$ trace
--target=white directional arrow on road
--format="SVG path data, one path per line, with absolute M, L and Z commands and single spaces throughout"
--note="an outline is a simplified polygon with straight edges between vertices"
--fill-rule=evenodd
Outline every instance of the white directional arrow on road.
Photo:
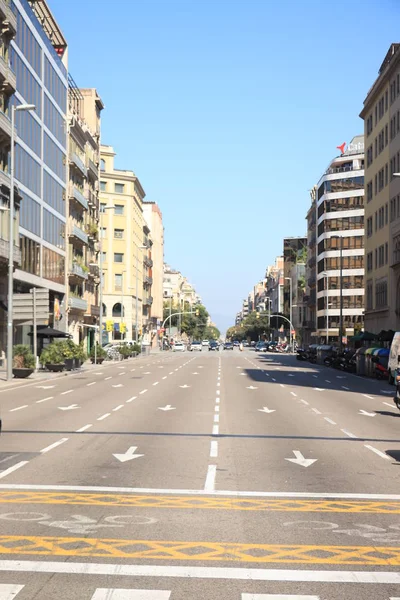
M 180 386 L 178 387 L 182 388 L 187 388 L 191 387 L 189 386 L 185 384 L 186 385 Z
M 142 457 L 145 455 L 143 454 L 134 454 L 138 447 L 132 446 L 124 453 L 126 454 L 113 454 L 113 456 L 119 460 L 121 462 L 126 462 L 136 458 Z
M 123 387 L 123 384 L 115 384 L 117 385 L 112 385 L 113 388 L 118 388 Z
M 167 405 L 164 407 L 158 407 L 159 410 L 166 411 L 174 410 L 177 408 L 170 406 L 172 405 Z
M 263 409 L 258 409 L 258 411 L 266 413 L 272 413 L 276 411 L 275 409 L 269 409 L 266 407 L 261 408 Z
M 373 412 L 373 413 L 368 412 L 362 409 L 360 409 L 359 414 L 366 416 L 373 417 L 377 416 L 375 415 L 377 414 Z
M 294 454 L 296 458 L 285 458 L 285 460 L 304 467 L 309 467 L 319 459 L 306 459 L 302 454 L 300 451 L 294 450 L 293 453 Z
M 70 404 L 72 405 L 62 407 L 58 407 L 59 409 L 64 411 L 77 409 L 80 408 L 77 404 Z
M 44 385 L 42 386 L 36 386 L 36 388 L 41 389 L 51 389 L 55 387 L 55 385 L 47 385 L 49 386 Z
M 245 389 L 252 389 L 250 390 L 258 389 L 258 387 L 250 386 L 249 386 Z

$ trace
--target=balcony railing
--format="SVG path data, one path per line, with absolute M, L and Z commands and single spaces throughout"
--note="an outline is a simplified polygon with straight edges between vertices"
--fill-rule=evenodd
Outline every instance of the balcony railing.
M 10 66 L 2 56 L 0 56 L 0 77 L 4 80 L 3 85 L 4 85 L 14 92 L 16 89 L 16 75 Z
M 70 308 L 86 312 L 88 307 L 88 304 L 86 300 L 74 296 L 70 296 L 68 300 L 68 305 Z
M 312 234 L 308 243 L 308 246 L 311 248 L 315 246 L 316 242 L 316 236 L 314 232 L 313 236 Z
M 70 273 L 86 280 L 88 277 L 88 271 L 83 268 L 82 266 L 77 263 L 72 263 L 70 270 Z
M 9 255 L 9 241 L 0 238 L 0 258 L 4 259 L 8 261 Z M 21 252 L 19 247 L 14 245 L 13 254 L 14 263 L 17 265 L 21 265 Z
M 79 191 L 74 185 L 70 185 L 69 188 L 69 196 L 70 198 L 74 198 L 85 210 L 88 210 L 88 203 L 82 192 Z
M 91 159 L 88 159 L 88 171 L 92 173 L 96 179 L 97 178 L 99 177 L 99 169 Z
M 152 296 L 148 296 L 143 298 L 143 305 L 147 306 L 151 306 L 153 302 L 153 298 Z
M 146 276 L 145 275 L 144 281 L 146 284 L 151 285 L 152 285 L 153 281 L 152 277 Z
M 0 14 L 4 22 L 2 26 L 5 33 L 7 24 L 10 33 L 15 34 L 17 27 L 17 21 L 16 16 L 12 10 L 9 1 L 5 0 L 0 0 Z
M 325 174 L 329 174 L 342 173 L 360 170 L 364 170 L 364 165 L 360 166 L 352 166 L 342 167 L 328 168 L 325 173 Z
M 87 173 L 87 169 L 82 159 L 74 152 L 72 152 L 70 156 L 70 162 L 73 164 L 80 170 L 82 174 L 86 177 Z
M 88 244 L 88 236 L 78 225 L 73 222 L 71 223 L 70 221 L 70 236 L 72 236 L 78 239 L 83 242 L 83 243 Z
M 11 121 L 9 117 L 4 112 L 0 111 L 0 137 L 4 139 L 4 138 L 9 139 L 11 138 Z M 17 130 L 16 132 L 16 128 L 14 128 L 14 135 L 16 136 Z
M 90 315 L 94 317 L 99 317 L 100 315 L 100 307 L 96 305 L 90 305 Z
M 146 255 L 144 255 L 143 260 L 144 264 L 149 267 L 152 267 L 153 265 L 153 260 Z

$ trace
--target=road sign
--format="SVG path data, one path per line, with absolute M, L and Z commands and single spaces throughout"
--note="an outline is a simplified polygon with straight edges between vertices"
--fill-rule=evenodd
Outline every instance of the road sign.
M 48 324 L 49 314 L 49 290 L 44 288 L 35 288 L 35 297 L 34 299 L 33 288 L 29 293 L 13 294 L 13 320 L 18 321 L 33 321 L 35 311 L 36 323 L 42 325 Z M 36 309 L 34 312 L 34 304 Z

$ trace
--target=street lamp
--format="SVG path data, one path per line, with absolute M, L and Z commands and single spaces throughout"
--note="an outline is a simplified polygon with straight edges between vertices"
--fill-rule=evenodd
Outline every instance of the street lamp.
M 15 111 L 30 111 L 35 110 L 36 106 L 32 104 L 19 104 L 21 105 L 11 107 L 11 139 L 10 162 L 10 189 L 9 222 L 9 249 L 8 272 L 8 299 L 7 322 L 7 380 L 12 380 L 13 336 L 13 266 L 14 262 L 13 258 L 14 246 L 13 232 L 14 218 L 14 175 L 15 153 L 14 142 L 15 144 Z
M 288 280 L 289 280 L 290 284 L 290 304 L 289 306 L 290 310 L 290 314 L 289 318 L 290 322 L 290 347 L 292 351 L 292 348 L 292 303 L 292 278 L 290 277 L 286 277 L 283 279 Z
M 142 246 L 137 245 L 136 260 L 136 284 L 135 288 L 131 287 L 129 288 L 131 289 L 135 289 L 136 298 L 135 301 L 135 313 L 136 311 L 135 320 L 135 342 L 138 343 L 138 276 L 139 254 L 139 250 L 148 249 L 147 245 L 140 245 Z
M 343 236 L 333 235 L 335 236 L 331 236 L 331 239 L 340 239 L 340 246 L 339 244 L 340 251 L 340 259 L 339 257 L 340 263 L 339 279 L 340 293 L 340 306 L 339 327 L 339 349 L 342 353 L 343 346 L 343 342 L 342 338 L 343 332 L 343 268 L 342 264 L 343 246 Z

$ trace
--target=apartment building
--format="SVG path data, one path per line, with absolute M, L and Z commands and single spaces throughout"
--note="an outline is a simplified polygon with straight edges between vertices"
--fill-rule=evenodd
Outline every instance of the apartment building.
M 26 0 L 14 0 L 13 4 L 16 16 L 16 35 L 10 44 L 11 70 L 4 58 L 0 61 L 3 78 L 11 77 L 11 85 L 16 91 L 13 102 L 17 104 L 35 104 L 35 110 L 16 112 L 16 126 L 18 135 L 15 156 L 15 174 L 21 198 L 19 230 L 21 261 L 14 274 L 14 292 L 27 292 L 34 287 L 49 288 L 49 325 L 66 330 L 65 282 L 67 243 L 66 222 L 67 166 L 67 86 L 66 41 L 45 0 L 30 3 Z M 29 342 L 30 324 L 16 322 L 14 342 Z M 4 170 L 7 160 L 4 153 L 1 166 Z M 2 182 L 6 182 L 8 174 L 3 171 Z M 7 103 L 7 93 L 2 100 Z
M 399 330 L 400 326 L 400 179 L 397 175 L 400 171 L 400 44 L 395 43 L 391 45 L 380 67 L 377 78 L 366 96 L 360 116 L 364 121 L 364 133 L 366 148 L 365 181 L 365 214 L 366 228 L 365 245 L 366 263 L 365 286 L 366 305 L 365 310 L 365 329 L 377 334 L 383 330 Z
M 342 298 L 344 336 L 351 336 L 363 329 L 364 313 L 364 139 L 361 135 L 353 138 L 343 153 L 333 159 L 317 184 L 316 207 L 317 230 L 316 235 L 317 323 L 316 334 L 319 341 L 327 340 L 331 343 L 339 343 L 340 298 Z M 340 286 L 340 271 L 342 267 L 342 290 Z M 311 258 L 308 263 L 309 268 L 313 263 Z M 311 214 L 309 224 L 314 221 Z M 313 241 L 314 234 L 309 232 Z
M 151 316 L 153 328 L 152 336 L 154 345 L 154 331 L 160 328 L 163 320 L 163 281 L 164 273 L 163 269 L 164 261 L 164 228 L 163 224 L 162 213 L 156 202 L 145 201 L 143 204 L 143 215 L 149 229 L 152 241 L 151 255 L 150 259 L 144 254 L 144 261 L 147 260 L 148 265 L 152 270 L 151 274 L 152 280 L 152 293 L 153 301 L 151 307 Z
M 68 261 L 66 273 L 67 303 L 67 314 L 68 330 L 76 343 L 83 342 L 88 352 L 94 342 L 95 328 L 100 312 L 98 295 L 99 275 L 97 264 L 99 248 L 99 209 L 100 115 L 103 105 L 95 90 L 85 90 L 85 96 L 69 75 L 68 106 L 69 132 L 68 141 L 69 179 L 67 199 L 68 215 Z M 85 119 L 86 113 L 90 119 L 93 129 L 92 131 Z
M 0 46 L 0 76 L 1 82 L 0 105 L 0 241 L 0 354 L 6 350 L 7 328 L 7 308 L 8 304 L 7 291 L 7 281 L 9 250 L 9 217 L 10 179 L 8 158 L 11 147 L 11 111 L 12 97 L 16 89 L 16 77 L 10 65 L 10 45 L 16 34 L 17 19 L 8 2 L 1 0 L 0 5 L 0 22 L 2 42 Z M 13 250 L 14 268 L 19 267 L 21 262 L 21 255 L 19 245 L 19 216 L 20 198 L 18 186 L 14 187 L 14 195 L 15 217 L 13 234 L 14 246 Z
M 181 272 L 171 268 L 170 266 L 164 263 L 163 288 L 163 295 L 164 301 L 169 299 L 173 304 L 182 306 L 185 302 L 190 304 L 192 306 L 201 303 L 201 298 L 197 293 L 194 287 Z
M 100 260 L 103 283 L 103 316 L 106 326 L 102 337 L 103 342 L 113 339 L 135 339 L 140 336 L 142 325 L 143 303 L 143 250 L 145 252 L 143 227 L 144 223 L 142 205 L 145 194 L 139 180 L 133 171 L 116 169 L 115 164 L 116 154 L 111 146 L 100 145 L 100 219 L 101 253 Z
M 302 326 L 302 344 L 307 345 L 315 342 L 315 334 L 317 326 L 317 291 L 316 287 L 317 283 L 317 270 L 316 266 L 317 252 L 317 234 L 316 230 L 317 216 L 317 187 L 315 184 L 310 191 L 311 204 L 306 216 L 307 224 L 307 260 L 305 272 L 306 286 L 306 294 L 304 298 L 305 306 L 304 316 Z
M 155 333 L 152 323 L 152 306 L 153 302 L 152 289 L 153 280 L 152 273 L 153 265 L 152 254 L 153 242 L 150 231 L 150 228 L 145 221 L 143 227 L 143 284 L 142 307 L 142 330 L 143 340 L 150 345 L 154 339 Z
M 283 256 L 280 256 L 275 259 L 275 264 L 267 267 L 265 275 L 266 281 L 266 297 L 270 305 L 271 314 L 283 313 L 284 306 L 283 304 L 284 296 L 283 292 L 284 282 L 284 272 L 283 274 L 284 261 Z

